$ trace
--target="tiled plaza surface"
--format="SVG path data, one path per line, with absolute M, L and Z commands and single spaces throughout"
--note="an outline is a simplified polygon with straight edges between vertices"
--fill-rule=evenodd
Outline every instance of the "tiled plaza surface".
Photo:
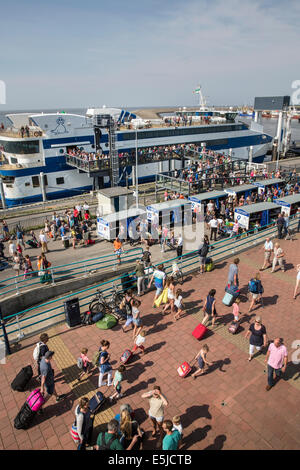
M 245 297 L 239 307 L 245 316 L 237 335 L 230 335 L 227 330 L 229 323 L 232 319 L 232 307 L 226 307 L 222 303 L 230 260 L 219 262 L 214 271 L 203 275 L 198 274 L 187 276 L 183 286 L 186 315 L 175 323 L 171 315 L 162 316 L 161 309 L 152 309 L 153 290 L 142 297 L 141 313 L 147 330 L 145 356 L 135 355 L 126 367 L 125 380 L 123 384 L 124 397 L 112 405 L 108 402 L 96 417 L 94 439 L 103 427 L 119 410 L 120 403 L 130 403 L 142 428 L 146 431 L 144 449 L 156 449 L 159 441 L 151 436 L 151 422 L 147 419 L 148 401 L 140 396 L 155 384 L 160 385 L 170 404 L 165 410 L 165 418 L 171 418 L 177 414 L 181 415 L 184 432 L 183 449 L 192 450 L 217 449 L 300 449 L 300 366 L 291 361 L 297 357 L 291 343 L 300 338 L 299 318 L 300 310 L 300 293 L 295 301 L 293 295 L 296 276 L 295 266 L 300 262 L 300 239 L 299 234 L 294 241 L 286 240 L 280 242 L 284 249 L 287 269 L 285 274 L 278 270 L 272 274 L 269 269 L 261 273 L 264 290 L 264 308 L 258 307 L 248 315 L 249 303 Z M 69 432 L 74 419 L 74 410 L 79 398 L 86 395 L 90 397 L 97 388 L 98 374 L 96 370 L 86 379 L 79 383 L 76 361 L 82 347 L 88 347 L 90 359 L 103 338 L 109 340 L 112 366 L 117 369 L 120 356 L 124 349 L 132 346 L 132 332 L 123 333 L 120 325 L 110 330 L 99 330 L 95 325 L 68 329 L 64 323 L 47 330 L 50 337 L 49 348 L 55 351 L 53 363 L 58 394 L 65 393 L 68 397 L 58 404 L 52 397 L 44 407 L 44 414 L 36 417 L 29 430 L 16 430 L 13 425 L 14 418 L 30 391 L 39 386 L 35 379 L 31 380 L 27 392 L 14 392 L 9 385 L 21 367 L 33 362 L 32 354 L 38 336 L 26 339 L 17 346 L 13 346 L 13 352 L 4 365 L 0 365 L 0 448 L 9 450 L 42 449 L 76 449 Z M 265 353 L 248 362 L 248 341 L 243 337 L 256 313 L 262 315 L 269 339 L 283 337 L 289 352 L 289 360 L 286 375 L 268 393 L 265 389 L 267 383 Z M 210 288 L 216 288 L 218 323 L 205 339 L 199 342 L 190 334 L 203 317 L 202 308 L 203 302 Z M 183 380 L 177 374 L 177 368 L 184 360 L 191 361 L 204 343 L 208 344 L 210 351 L 207 359 L 214 364 L 205 374 L 194 380 L 190 375 Z M 249 280 L 261 267 L 263 260 L 263 249 L 261 245 L 240 255 L 240 285 L 246 287 Z M 101 390 L 109 397 L 110 391 L 105 385 Z

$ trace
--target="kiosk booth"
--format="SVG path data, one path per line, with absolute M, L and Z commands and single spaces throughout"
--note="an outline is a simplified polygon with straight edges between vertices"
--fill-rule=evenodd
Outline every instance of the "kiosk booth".
M 192 207 L 191 202 L 187 199 L 178 199 L 174 200 L 168 201 L 147 206 L 147 217 L 149 225 L 157 227 L 158 226 L 167 225 L 169 229 L 175 226 L 182 226 L 191 224 Z
M 285 185 L 285 181 L 281 179 L 276 178 L 273 178 L 269 179 L 252 182 L 254 183 L 252 184 L 258 187 L 258 195 L 265 194 L 267 188 L 270 187 L 275 186 L 278 188 L 277 189 Z
M 135 221 L 135 225 L 146 219 L 146 211 L 140 208 L 130 208 L 130 209 L 114 213 L 109 214 L 103 217 L 97 216 L 97 232 L 98 236 L 110 241 L 113 241 L 119 234 L 120 228 L 122 224 L 126 232 L 125 238 L 127 238 L 128 228 L 132 221 Z
M 235 208 L 234 215 L 234 220 L 238 222 L 241 227 L 247 230 L 251 230 L 254 226 L 257 221 L 261 227 L 269 224 L 276 221 L 278 215 L 281 211 L 280 205 L 270 202 L 261 202 L 261 203 L 246 205 L 239 207 Z
M 225 188 L 224 191 L 229 195 L 235 196 L 237 195 L 241 195 L 243 192 L 245 200 L 252 192 L 253 192 L 258 190 L 257 186 L 256 186 L 253 184 L 242 184 L 244 185 L 239 185 L 231 187 Z
M 191 203 L 192 211 L 195 212 L 200 212 L 201 210 L 201 205 L 205 206 L 204 207 L 204 211 L 205 213 L 205 208 L 208 202 L 211 200 L 215 203 L 216 208 L 219 209 L 220 201 L 220 200 L 225 199 L 226 199 L 227 195 L 228 194 L 224 191 L 214 191 L 197 194 L 192 196 L 187 197 Z
M 275 203 L 281 206 L 281 212 L 287 214 L 285 215 L 291 216 L 295 215 L 297 211 L 300 206 L 300 194 L 294 194 L 296 195 L 291 195 L 278 199 L 274 200 Z

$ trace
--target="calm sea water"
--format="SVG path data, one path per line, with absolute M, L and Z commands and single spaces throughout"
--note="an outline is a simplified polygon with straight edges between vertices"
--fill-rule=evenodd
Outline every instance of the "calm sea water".
M 272 136 L 275 136 L 277 129 L 277 119 L 269 118 L 262 118 L 261 123 L 264 128 L 264 132 Z M 296 120 L 292 120 L 291 127 L 292 133 L 291 140 L 300 141 L 300 123 Z M 11 125 L 4 115 L 12 113 L 23 112 L 21 111 L 0 111 L 0 123 L 4 122 L 5 127 Z M 69 112 L 75 114 L 85 115 L 85 113 L 87 108 L 71 108 L 67 109 L 62 109 L 67 113 Z M 41 110 L 33 109 L 29 109 L 27 112 L 37 113 L 42 112 L 46 113 L 53 112 L 61 111 L 63 110 L 51 109 L 45 109 Z M 242 117 L 237 117 L 237 120 L 244 121 L 242 122 L 250 123 L 250 119 Z M 129 111 L 135 109 L 139 109 L 138 107 L 134 108 L 128 108 Z M 141 106 L 140 109 L 145 109 Z

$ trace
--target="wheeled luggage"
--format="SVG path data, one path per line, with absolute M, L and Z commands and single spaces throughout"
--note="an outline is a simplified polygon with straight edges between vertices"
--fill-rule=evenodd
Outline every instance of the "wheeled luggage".
M 239 322 L 238 321 L 234 321 L 229 325 L 228 330 L 231 334 L 236 334 L 237 331 L 239 326 Z
M 27 385 L 32 377 L 33 375 L 33 371 L 31 365 L 22 368 L 15 378 L 12 382 L 11 384 L 11 388 L 16 391 L 20 391 L 21 392 L 25 390 Z
M 31 409 L 29 405 L 26 401 L 21 408 L 19 412 L 14 420 L 14 427 L 17 429 L 28 429 L 32 422 L 36 414 L 36 412 Z
M 224 305 L 229 306 L 231 306 L 233 304 L 234 300 L 234 296 L 228 292 L 226 292 L 224 296 L 222 301 Z
M 202 324 L 201 323 L 193 330 L 192 334 L 197 340 L 201 340 L 204 336 L 208 330 L 208 328 Z
M 30 394 L 26 401 L 30 407 L 32 411 L 36 412 L 39 411 L 45 402 L 45 400 L 42 394 L 41 393 L 39 388 L 37 389 L 36 389 L 32 392 Z
M 99 391 L 90 399 L 89 404 L 89 409 L 91 414 L 95 414 L 98 412 L 105 401 L 105 398 L 102 392 Z
M 240 290 L 237 286 L 233 285 L 227 284 L 225 288 L 225 292 L 230 294 L 233 295 L 234 298 L 237 298 L 240 294 Z
M 126 364 L 130 359 L 132 355 L 132 354 L 131 350 L 127 349 L 125 349 L 125 350 L 121 356 L 120 358 L 120 362 L 123 364 Z
M 186 377 L 191 371 L 191 366 L 186 362 L 185 362 L 179 366 L 177 370 L 178 373 L 180 377 Z

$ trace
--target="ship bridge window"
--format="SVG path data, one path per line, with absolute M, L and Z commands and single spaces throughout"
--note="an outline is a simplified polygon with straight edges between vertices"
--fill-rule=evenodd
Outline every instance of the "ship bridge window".
M 244 129 L 244 126 L 240 124 L 229 124 L 231 125 L 213 126 L 214 125 L 198 127 L 199 126 L 184 128 L 179 127 L 171 129 L 162 129 L 147 131 L 137 131 L 137 140 L 148 139 L 166 137 L 175 137 L 187 135 L 203 134 L 225 132 L 239 131 Z M 135 140 L 136 136 L 136 132 L 129 131 L 128 133 L 124 132 L 123 131 L 121 140 Z
M 59 184 L 64 184 L 64 177 L 60 177 L 56 178 L 56 183 Z
M 2 180 L 4 184 L 14 184 L 15 178 L 16 177 L 10 176 L 2 176 Z
M 39 176 L 32 176 L 32 184 L 34 188 L 37 187 L 41 186 L 40 185 Z
M 39 141 L 26 141 L 28 140 L 20 141 L 8 141 L 0 140 L 0 146 L 3 147 L 3 151 L 8 153 L 21 154 L 19 155 L 28 154 L 32 154 L 39 153 Z
M 11 157 L 10 161 L 11 159 L 11 164 L 17 164 L 18 162 L 19 161 L 15 158 Z

